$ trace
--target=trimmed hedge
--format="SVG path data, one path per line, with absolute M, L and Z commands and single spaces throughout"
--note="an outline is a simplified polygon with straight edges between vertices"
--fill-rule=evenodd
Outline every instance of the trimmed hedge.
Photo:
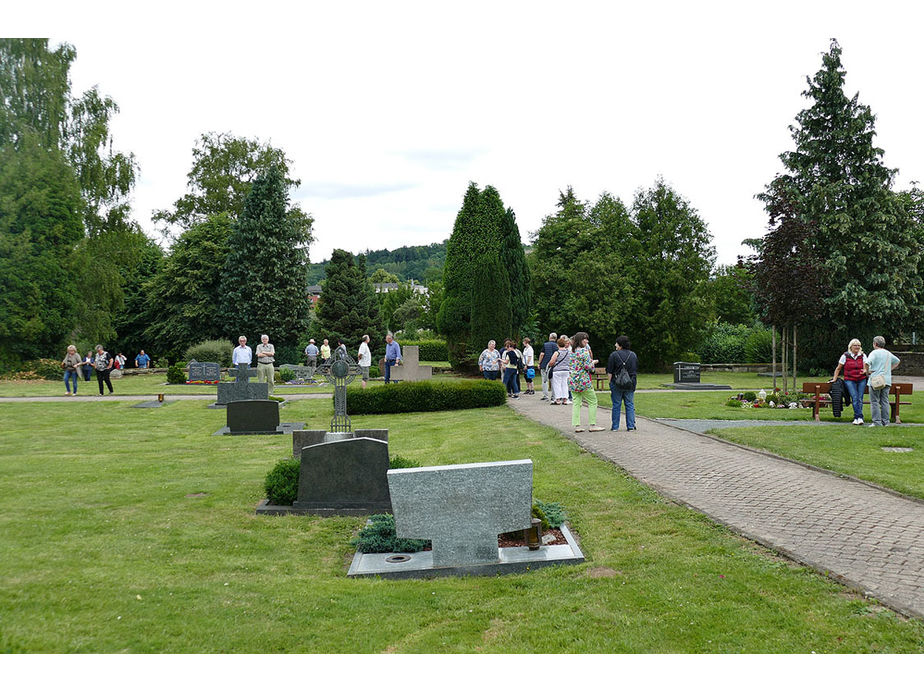
M 402 347 L 409 346 L 419 346 L 419 357 L 420 361 L 449 361 L 449 354 L 445 340 L 412 340 L 405 342 L 400 342 Z
M 504 385 L 499 381 L 475 380 L 461 380 L 459 381 L 435 381 L 405 382 L 367 389 L 351 389 L 348 398 L 348 411 L 353 415 L 417 412 L 478 408 L 503 405 L 507 399 Z
M 184 356 L 187 361 L 208 362 L 213 362 L 218 363 L 223 367 L 230 367 L 233 347 L 227 340 L 207 340 L 192 346 L 187 349 Z

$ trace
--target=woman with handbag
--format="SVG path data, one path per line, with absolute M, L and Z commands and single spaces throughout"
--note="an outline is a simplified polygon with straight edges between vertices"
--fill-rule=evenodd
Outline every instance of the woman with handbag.
M 598 403 L 591 376 L 595 369 L 597 361 L 592 358 L 588 334 L 584 332 L 577 332 L 572 339 L 575 349 L 571 359 L 568 384 L 573 395 L 572 418 L 572 424 L 576 433 L 585 431 L 580 422 L 583 403 L 587 402 L 589 413 L 589 422 L 588 431 L 593 432 L 605 430 L 596 424 L 596 418 Z
M 636 431 L 634 399 L 634 394 L 637 384 L 638 361 L 637 356 L 631 349 L 631 345 L 628 337 L 623 335 L 616 339 L 615 349 L 609 356 L 606 372 L 610 375 L 610 384 L 612 407 L 612 416 L 611 431 L 617 431 L 619 427 L 621 405 L 625 402 L 626 427 L 628 431 Z
M 852 401 L 854 413 L 853 425 L 860 425 L 864 424 L 862 407 L 867 383 L 864 361 L 866 356 L 862 350 L 860 339 L 853 339 L 849 342 L 848 349 L 840 358 L 830 383 L 835 383 L 842 368 L 844 372 L 844 385 Z
M 531 395 L 535 394 L 533 383 L 536 371 L 535 369 L 534 350 L 531 344 L 530 338 L 524 336 L 523 341 L 524 346 L 522 352 L 523 357 L 524 373 L 526 384 L 526 389 L 524 394 Z
M 866 372 L 869 377 L 869 386 L 872 423 L 869 427 L 882 426 L 887 426 L 890 418 L 890 407 L 888 397 L 892 381 L 892 370 L 899 365 L 900 360 L 885 348 L 885 339 L 881 336 L 875 336 L 873 342 L 873 350 L 866 360 L 865 365 Z
M 572 354 L 569 348 L 569 339 L 566 335 L 562 335 L 557 339 L 558 350 L 553 354 L 549 363 L 548 372 L 552 381 L 552 405 L 562 405 L 567 403 L 568 395 L 568 381 Z

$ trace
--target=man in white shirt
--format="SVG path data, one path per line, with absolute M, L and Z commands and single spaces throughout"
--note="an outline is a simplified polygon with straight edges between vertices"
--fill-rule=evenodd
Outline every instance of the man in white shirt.
M 363 335 L 361 343 L 358 350 L 358 364 L 361 370 L 362 376 L 361 384 L 363 389 L 367 388 L 367 383 L 369 375 L 369 371 L 371 364 L 371 352 L 368 345 L 370 339 L 369 335 Z
M 238 367 L 240 366 L 249 368 L 252 361 L 252 352 L 251 348 L 247 346 L 247 338 L 243 335 L 239 337 L 239 346 L 235 347 L 232 353 L 232 367 Z
M 533 379 L 535 376 L 535 371 L 534 350 L 531 344 L 530 338 L 524 336 L 523 341 L 524 346 L 522 351 L 524 372 L 527 388 L 524 394 L 535 394 Z M 528 373 L 529 369 L 533 369 L 533 377 L 529 377 Z

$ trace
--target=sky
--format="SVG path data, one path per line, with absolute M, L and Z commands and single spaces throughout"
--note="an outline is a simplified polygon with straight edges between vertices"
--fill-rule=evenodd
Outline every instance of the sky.
M 727 264 L 748 251 L 741 240 L 765 234 L 767 218 L 755 197 L 781 168 L 779 154 L 793 147 L 789 126 L 808 101 L 800 95 L 834 37 L 842 46 L 848 93 L 872 108 L 885 164 L 899 169 L 898 188 L 924 178 L 924 110 L 921 89 L 923 4 L 890 2 L 644 2 L 368 2 L 326 3 L 160 2 L 137 9 L 125 2 L 61 2 L 53 0 L 4 11 L 4 33 L 69 42 L 78 52 L 71 74 L 74 93 L 95 85 L 120 105 L 112 126 L 115 148 L 135 153 L 140 169 L 132 204 L 138 222 L 153 236 L 152 210 L 167 208 L 184 193 L 195 140 L 206 131 L 258 138 L 286 152 L 301 183 L 291 197 L 315 219 L 311 261 L 327 259 L 334 248 L 358 251 L 440 242 L 448 237 L 468 183 L 495 186 L 515 213 L 525 243 L 555 209 L 559 193 L 571 185 L 579 198 L 592 201 L 607 191 L 630 205 L 638 190 L 652 186 L 660 175 L 699 212 L 714 238 L 718 262 Z

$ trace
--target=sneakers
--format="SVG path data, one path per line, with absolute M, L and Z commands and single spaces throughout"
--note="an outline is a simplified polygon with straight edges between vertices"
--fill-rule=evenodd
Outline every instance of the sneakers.
M 605 430 L 601 427 L 597 426 L 590 426 L 588 429 L 589 432 L 597 432 Z
M 577 433 L 584 432 L 584 428 L 580 427 L 575 427 L 574 432 Z
M 862 417 L 860 418 L 858 418 L 855 423 L 858 425 L 863 425 L 864 423 L 864 421 Z
M 541 399 L 541 401 L 545 401 L 549 399 L 547 396 L 543 396 Z
M 519 395 L 518 394 L 514 394 L 513 397 L 513 399 L 519 399 Z

